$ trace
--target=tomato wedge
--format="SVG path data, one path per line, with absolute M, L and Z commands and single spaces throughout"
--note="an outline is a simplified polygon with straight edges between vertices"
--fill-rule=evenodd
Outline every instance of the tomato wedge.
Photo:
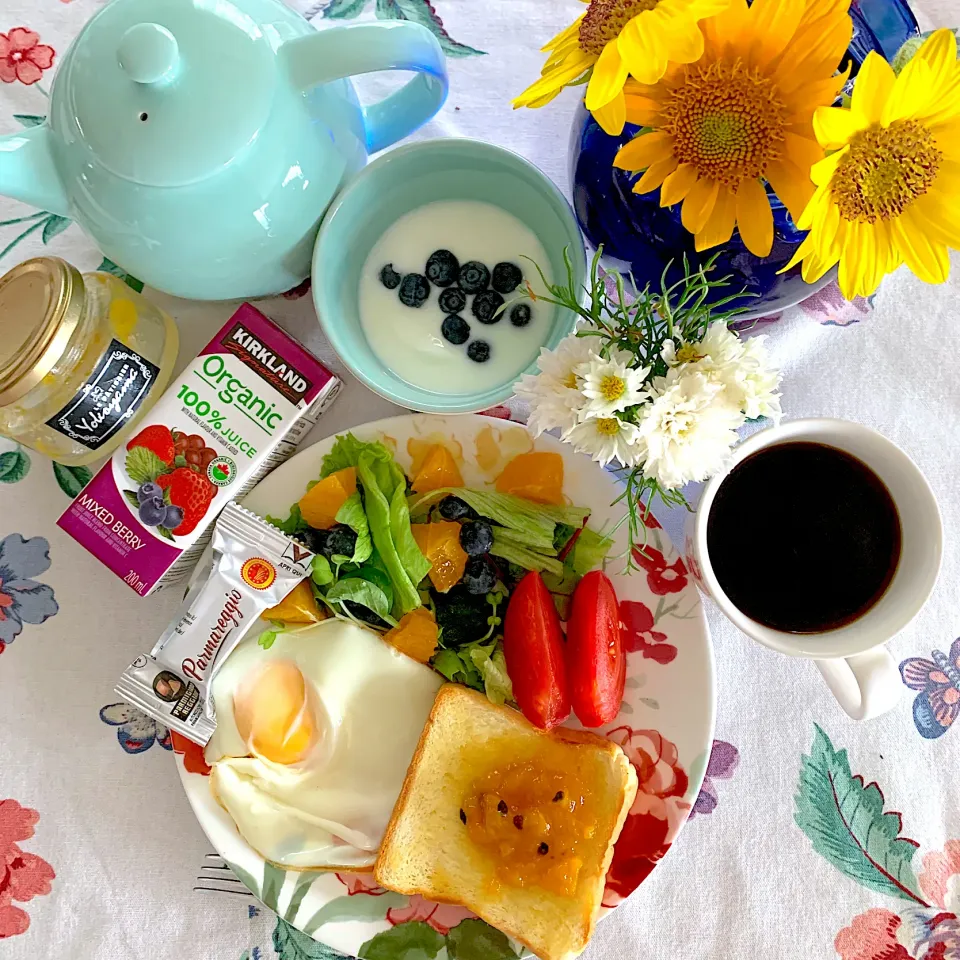
M 573 711 L 585 727 L 598 727 L 615 719 L 620 710 L 626 680 L 626 658 L 622 646 L 619 612 L 615 590 L 609 578 L 600 571 L 593 571 L 584 576 L 574 591 L 571 614 L 567 624 L 566 641 L 567 666 L 570 679 L 570 695 Z
M 563 722 L 570 714 L 570 702 L 564 653 L 564 640 L 559 617 L 552 598 L 539 573 L 530 571 L 519 582 L 510 599 L 504 622 L 504 653 L 507 670 L 511 680 L 515 699 L 524 716 L 537 727 L 548 730 Z

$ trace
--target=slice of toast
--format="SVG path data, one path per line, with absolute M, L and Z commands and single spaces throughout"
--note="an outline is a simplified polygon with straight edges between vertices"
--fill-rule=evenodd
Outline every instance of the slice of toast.
M 382 843 L 374 871 L 375 880 L 387 889 L 436 901 L 461 904 L 509 936 L 524 944 L 543 960 L 568 960 L 586 947 L 595 927 L 614 845 L 636 793 L 637 781 L 634 769 L 619 746 L 592 733 L 563 728 L 546 733 L 532 726 L 518 711 L 490 703 L 485 696 L 458 684 L 442 686 L 423 732 Z M 536 875 L 519 880 L 503 870 L 510 863 L 496 854 L 507 847 L 488 842 L 488 833 L 475 834 L 470 829 L 485 831 L 484 817 L 495 818 L 498 810 L 515 826 L 524 821 L 496 797 L 490 786 L 517 770 L 544 770 L 549 792 L 560 783 L 555 799 L 582 798 L 578 814 L 587 825 L 573 849 L 579 869 L 565 882 L 572 893 L 539 885 Z M 543 839 L 543 820 L 531 812 L 526 824 L 539 822 L 541 834 L 530 834 L 533 852 L 544 856 L 532 868 L 552 869 L 549 858 L 556 857 L 556 869 L 566 872 L 563 849 L 551 851 Z M 552 815 L 550 806 L 539 808 Z

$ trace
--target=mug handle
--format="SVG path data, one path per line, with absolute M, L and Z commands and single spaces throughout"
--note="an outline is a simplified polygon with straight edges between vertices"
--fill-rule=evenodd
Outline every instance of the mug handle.
M 833 694 L 844 711 L 854 720 L 866 720 L 880 715 L 893 708 L 901 696 L 902 688 L 899 671 L 893 658 L 884 645 L 845 659 L 814 660 L 815 664 Z
M 406 21 L 394 21 L 341 25 L 287 41 L 280 47 L 280 55 L 286 62 L 289 77 L 295 88 L 304 91 L 320 84 L 361 74 L 387 70 L 413 71 L 417 74 L 400 89 L 383 100 L 364 108 L 363 113 L 367 153 L 374 153 L 407 136 L 432 118 L 445 102 L 449 86 L 444 55 L 436 38 L 424 26 Z

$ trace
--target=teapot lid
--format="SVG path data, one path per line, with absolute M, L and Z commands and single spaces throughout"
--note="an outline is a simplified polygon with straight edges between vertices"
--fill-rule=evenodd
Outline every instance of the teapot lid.
M 255 139 L 267 119 L 277 83 L 274 52 L 268 28 L 264 28 L 230 0 L 112 0 L 88 23 L 70 52 L 64 78 L 56 85 L 65 92 L 68 115 L 74 116 L 78 134 L 99 162 L 113 174 L 135 182 L 157 186 L 183 186 L 217 173 Z

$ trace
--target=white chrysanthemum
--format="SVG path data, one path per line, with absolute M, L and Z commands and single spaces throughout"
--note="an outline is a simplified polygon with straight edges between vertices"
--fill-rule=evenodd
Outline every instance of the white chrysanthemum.
M 742 413 L 725 400 L 723 386 L 702 373 L 681 369 L 668 378 L 657 378 L 653 385 L 653 401 L 641 408 L 642 418 L 639 424 L 639 436 L 646 453 L 644 475 L 655 480 L 665 489 L 674 489 L 692 481 L 704 480 L 722 470 L 737 439 L 736 429 L 744 422 Z
M 702 373 L 708 374 L 736 363 L 743 354 L 744 345 L 737 335 L 730 331 L 724 321 L 717 321 L 710 325 L 701 341 L 680 344 L 678 348 L 672 339 L 665 341 L 661 356 L 670 368 L 684 370 L 694 366 Z
M 615 417 L 595 417 L 591 416 L 584 419 L 563 435 L 562 439 L 572 444 L 577 452 L 587 453 L 603 467 L 615 459 L 624 466 L 631 467 L 643 460 L 643 448 L 639 441 L 639 433 L 635 425 Z
M 624 351 L 612 351 L 625 357 L 626 361 L 613 357 L 607 359 L 597 356 L 575 368 L 575 372 L 580 382 L 580 389 L 588 401 L 584 408 L 584 416 L 610 417 L 646 400 L 649 394 L 642 388 L 651 368 L 630 369 L 629 364 L 635 357 Z
M 763 335 L 743 341 L 744 351 L 738 364 L 736 377 L 725 385 L 730 400 L 741 409 L 748 420 L 766 416 L 778 422 L 782 415 L 779 387 L 781 377 L 778 369 L 774 367 L 764 342 L 767 338 Z
M 572 335 L 567 337 L 553 350 L 542 348 L 538 361 L 539 375 L 524 375 L 515 388 L 516 395 L 530 404 L 531 410 L 527 425 L 537 437 L 544 431 L 557 428 L 565 432 L 573 428 L 579 420 L 581 411 L 587 401 L 579 390 L 575 369 L 592 356 L 590 338 L 582 338 Z

